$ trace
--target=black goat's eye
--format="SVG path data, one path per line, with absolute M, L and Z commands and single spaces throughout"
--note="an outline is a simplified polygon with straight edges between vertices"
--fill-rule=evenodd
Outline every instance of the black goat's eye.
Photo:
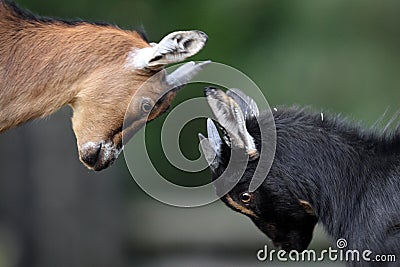
M 243 203 L 248 204 L 252 199 L 252 194 L 248 192 L 245 192 L 240 194 L 240 199 Z
M 148 98 L 143 98 L 141 102 L 141 110 L 145 113 L 149 113 L 151 110 L 153 106 L 152 104 L 152 100 Z

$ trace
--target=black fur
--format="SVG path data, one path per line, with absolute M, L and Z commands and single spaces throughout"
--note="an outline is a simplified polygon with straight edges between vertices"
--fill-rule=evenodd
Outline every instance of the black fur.
M 340 238 L 345 238 L 348 242 L 348 249 L 370 250 L 375 254 L 395 254 L 400 255 L 400 176 L 400 137 L 397 131 L 392 134 L 378 134 L 352 125 L 338 117 L 324 116 L 323 121 L 320 114 L 304 109 L 280 107 L 272 116 L 262 112 L 257 121 L 253 119 L 246 122 L 248 131 L 253 137 L 260 149 L 260 127 L 269 127 L 271 119 L 275 121 L 277 136 L 276 153 L 271 169 L 262 185 L 254 192 L 252 201 L 248 204 L 242 203 L 259 217 L 249 216 L 259 228 L 286 251 L 306 249 L 312 237 L 313 228 L 318 220 L 335 241 Z M 240 194 L 247 190 L 258 161 L 249 162 L 245 173 L 238 184 L 229 194 L 237 203 L 241 203 Z M 221 164 L 212 174 L 214 180 L 224 171 L 232 151 L 227 145 L 223 143 L 220 158 Z M 311 204 L 313 214 L 299 204 L 299 200 L 304 200 Z M 225 196 L 221 199 L 230 206 Z M 266 144 L 269 140 L 262 140 Z
M 83 24 L 90 24 L 99 26 L 114 27 L 118 27 L 114 25 L 106 22 L 99 21 L 95 22 L 91 22 L 80 19 L 67 20 L 63 19 L 36 15 L 30 11 L 22 8 L 13 1 L 5 0 L 0 0 L 0 5 L 3 5 L 14 14 L 19 18 L 27 21 L 39 23 L 48 24 L 61 23 L 68 26 L 75 26 Z M 140 35 L 142 39 L 149 43 L 148 38 L 142 26 L 136 32 Z

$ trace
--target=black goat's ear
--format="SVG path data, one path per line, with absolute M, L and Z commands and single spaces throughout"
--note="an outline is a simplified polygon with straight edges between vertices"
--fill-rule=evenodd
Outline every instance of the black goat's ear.
M 211 119 L 207 119 L 207 132 L 208 138 L 207 138 L 200 133 L 198 134 L 200 142 L 200 146 L 206 159 L 208 164 L 213 171 L 218 168 L 219 164 L 219 161 L 221 150 L 222 141 L 220 137 L 217 129 L 215 125 Z
M 230 89 L 225 93 L 234 100 L 238 105 L 242 111 L 243 114 L 246 119 L 249 119 L 253 117 L 258 117 L 259 115 L 259 110 L 255 100 L 245 94 L 240 90 L 235 88 L 231 89 Z
M 234 98 L 229 96 L 221 90 L 213 87 L 208 87 L 204 89 L 207 102 L 211 109 L 215 117 L 219 127 L 225 132 L 224 136 L 229 138 L 227 144 L 232 148 L 245 149 L 250 160 L 255 160 L 260 156 L 253 138 L 247 130 L 246 125 L 246 118 L 244 115 L 242 107 L 236 102 Z M 258 108 L 252 109 L 255 113 L 251 112 L 251 108 L 247 110 L 245 99 L 231 92 L 237 98 L 241 101 L 243 108 L 248 111 L 247 114 L 257 114 Z M 254 101 L 250 97 L 247 101 Z M 255 102 L 253 106 L 256 107 Z

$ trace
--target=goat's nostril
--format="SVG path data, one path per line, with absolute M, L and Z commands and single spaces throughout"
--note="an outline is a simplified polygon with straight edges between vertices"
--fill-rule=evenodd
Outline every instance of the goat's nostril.
M 81 160 L 89 166 L 93 167 L 97 162 L 101 151 L 102 145 L 101 143 L 87 147 L 81 151 Z

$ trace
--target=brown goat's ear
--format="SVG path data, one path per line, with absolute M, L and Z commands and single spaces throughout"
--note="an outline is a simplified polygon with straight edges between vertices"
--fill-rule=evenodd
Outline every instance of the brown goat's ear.
M 169 86 L 171 87 L 167 89 L 169 89 L 178 90 L 191 81 L 194 76 L 195 76 L 201 71 L 208 65 L 212 62 L 209 59 L 208 61 L 204 61 L 199 63 L 192 62 L 188 62 L 184 64 L 178 68 L 170 74 L 167 75 L 166 80 Z
M 193 30 L 195 31 L 179 31 L 171 33 L 166 36 L 158 43 L 151 43 L 151 47 L 148 47 L 134 51 L 132 55 L 128 58 L 128 64 L 137 69 L 157 69 L 169 64 L 180 62 L 198 53 L 203 48 L 206 43 L 208 38 L 206 34 L 200 31 Z

